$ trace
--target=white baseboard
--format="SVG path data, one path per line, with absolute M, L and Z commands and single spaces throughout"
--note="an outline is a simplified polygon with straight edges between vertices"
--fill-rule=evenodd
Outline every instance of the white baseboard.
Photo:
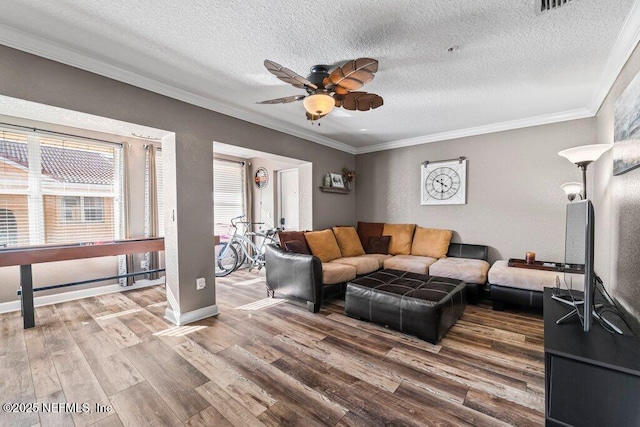
M 79 290 L 50 295 L 35 297 L 34 302 L 35 307 L 43 306 L 96 296 L 113 293 L 143 288 L 165 283 L 165 278 L 164 277 L 154 280 L 149 280 L 145 279 L 136 281 L 132 286 L 121 286 L 117 284 L 110 285 Z M 20 300 L 0 303 L 0 313 L 4 313 L 16 311 L 20 311 L 21 307 Z
M 165 319 L 174 324 L 180 326 L 210 317 L 218 315 L 219 313 L 217 305 L 213 305 L 205 307 L 185 313 L 181 313 L 174 311 L 168 304 L 165 314 Z

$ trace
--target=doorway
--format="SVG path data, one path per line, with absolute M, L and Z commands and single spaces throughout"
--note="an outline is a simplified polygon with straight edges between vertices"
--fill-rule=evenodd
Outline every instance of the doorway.
M 279 225 L 287 230 L 299 230 L 299 189 L 298 168 L 293 169 L 281 170 L 277 172 L 277 202 L 279 218 Z

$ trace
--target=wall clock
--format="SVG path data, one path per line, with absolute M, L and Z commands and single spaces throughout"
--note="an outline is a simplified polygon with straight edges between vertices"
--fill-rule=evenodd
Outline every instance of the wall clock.
M 466 204 L 466 164 L 467 160 L 461 157 L 460 159 L 432 162 L 423 162 L 421 169 L 421 205 L 435 205 Z
M 267 186 L 269 178 L 267 170 L 263 167 L 260 167 L 256 170 L 254 178 L 254 182 L 257 188 L 261 190 L 265 188 Z

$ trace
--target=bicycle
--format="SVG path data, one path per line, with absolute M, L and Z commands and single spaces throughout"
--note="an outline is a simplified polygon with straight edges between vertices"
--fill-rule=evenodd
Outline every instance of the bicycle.
M 275 237 L 283 228 L 272 228 L 264 231 L 250 232 L 249 225 L 260 225 L 264 223 L 253 223 L 238 221 L 246 216 L 241 215 L 231 220 L 231 226 L 233 233 L 229 241 L 220 243 L 216 248 L 216 270 L 215 275 L 218 277 L 223 277 L 236 270 L 248 260 L 250 261 L 249 272 L 257 265 L 258 271 L 265 265 L 264 254 L 267 243 L 273 243 L 277 244 Z M 262 242 L 258 247 L 249 237 L 262 237 Z M 244 234 L 238 233 L 238 224 L 246 225 Z

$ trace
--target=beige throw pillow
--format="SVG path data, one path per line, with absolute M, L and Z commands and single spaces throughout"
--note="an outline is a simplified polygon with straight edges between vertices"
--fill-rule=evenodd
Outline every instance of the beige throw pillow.
M 304 235 L 312 254 L 319 258 L 324 263 L 342 257 L 341 252 L 333 232 L 332 230 L 328 229 L 319 231 L 305 232 Z
M 383 236 L 391 236 L 389 247 L 389 254 L 394 255 L 409 255 L 411 252 L 411 246 L 415 225 L 413 224 L 385 224 L 383 230 Z
M 411 255 L 422 256 L 426 256 L 436 258 L 442 258 L 446 257 L 448 249 L 452 236 L 452 231 L 448 230 L 417 227 L 413 239 L 411 250 Z
M 355 228 L 350 226 L 335 226 L 333 230 L 342 255 L 344 257 L 353 257 L 366 254 L 364 250 L 357 232 Z

